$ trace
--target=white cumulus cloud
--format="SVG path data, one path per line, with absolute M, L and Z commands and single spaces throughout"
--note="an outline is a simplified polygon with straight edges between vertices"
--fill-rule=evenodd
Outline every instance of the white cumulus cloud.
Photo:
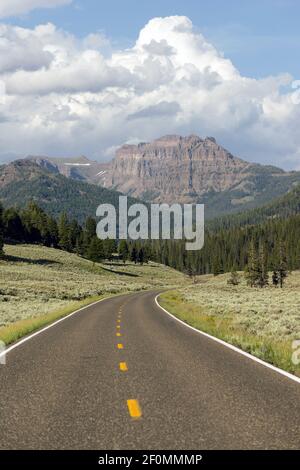
M 51 8 L 69 4 L 74 0 L 0 0 L 0 18 L 1 18 L 28 13 L 30 11 L 39 8 Z
M 300 115 L 300 104 L 296 97 L 298 90 L 292 86 L 294 78 L 287 74 L 259 79 L 242 76 L 232 62 L 226 58 L 195 29 L 188 18 L 180 16 L 153 19 L 141 30 L 136 42 L 131 48 L 115 50 L 102 34 L 93 34 L 81 39 L 48 24 L 29 29 L 6 25 L 0 25 L 0 80 L 6 92 L 5 100 L 0 100 L 0 139 L 2 152 L 68 155 L 83 153 L 98 159 L 111 155 L 112 149 L 124 142 L 152 139 L 170 133 L 213 135 L 232 152 L 250 160 L 293 168 L 299 168 L 300 142 L 298 127 Z

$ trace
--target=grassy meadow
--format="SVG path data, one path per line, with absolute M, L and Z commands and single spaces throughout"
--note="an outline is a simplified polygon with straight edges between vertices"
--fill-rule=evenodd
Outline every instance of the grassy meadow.
M 210 275 L 198 277 L 196 283 L 161 295 L 160 300 L 161 305 L 190 325 L 224 340 L 262 359 L 300 376 L 300 366 L 292 363 L 292 341 L 300 339 L 300 271 L 290 274 L 283 289 L 270 286 L 263 289 L 248 287 L 241 273 L 241 284 L 237 286 L 228 285 L 227 281 L 230 275 L 226 274 L 215 277 Z
M 186 276 L 170 268 L 153 263 L 146 264 L 142 266 L 129 263 L 124 264 L 120 262 L 95 264 L 76 255 L 50 248 L 34 245 L 5 245 L 5 258 L 0 261 L 0 339 L 7 344 L 18 339 L 22 336 L 93 301 L 109 296 L 127 292 L 138 291 L 154 288 L 167 288 L 181 285 Z
M 270 286 L 263 289 L 254 289 L 247 286 L 242 274 L 240 276 L 241 283 L 237 286 L 227 285 L 229 273 L 215 277 L 211 275 L 196 277 L 194 283 L 186 276 L 170 268 L 152 262 L 143 266 L 119 262 L 95 264 L 76 255 L 50 248 L 34 245 L 6 245 L 5 250 L 5 258 L 0 261 L 0 340 L 8 344 L 37 329 L 73 311 L 102 298 L 123 293 L 158 288 L 171 289 L 160 296 L 160 303 L 171 312 L 189 324 L 239 347 L 244 350 L 282 368 L 300 376 L 300 367 L 292 363 L 292 341 L 300 339 L 300 272 L 294 272 L 290 274 L 283 290 Z

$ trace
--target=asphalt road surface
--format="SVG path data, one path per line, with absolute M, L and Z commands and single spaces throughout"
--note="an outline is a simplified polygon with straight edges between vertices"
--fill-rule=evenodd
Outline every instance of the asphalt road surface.
M 146 292 L 104 300 L 77 313 L 31 339 L 8 353 L 6 365 L 0 365 L 0 449 L 153 449 L 298 449 L 300 442 L 300 384 L 293 381 L 191 330 L 170 317 L 155 305 L 155 292 Z

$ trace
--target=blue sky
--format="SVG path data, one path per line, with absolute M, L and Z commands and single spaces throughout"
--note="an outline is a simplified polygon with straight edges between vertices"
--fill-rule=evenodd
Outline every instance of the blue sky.
M 125 0 L 0 0 L 0 161 L 11 154 L 20 156 L 29 154 L 61 156 L 72 156 L 80 154 L 102 161 L 111 159 L 121 144 L 150 141 L 164 134 L 212 136 L 235 155 L 250 161 L 276 165 L 288 169 L 300 169 L 300 27 L 300 0 L 155 0 L 149 1 Z
M 55 9 L 43 9 L 35 10 L 26 15 L 10 18 L 9 23 L 30 27 L 50 21 L 58 26 L 79 36 L 84 36 L 91 32 L 102 31 L 111 39 L 113 43 L 122 47 L 133 44 L 140 30 L 151 18 L 159 16 L 180 15 L 188 16 L 206 37 L 212 43 L 230 59 L 243 75 L 259 78 L 284 72 L 288 72 L 296 77 L 300 77 L 300 0 L 294 0 L 153 0 L 149 1 L 131 0 L 75 0 L 73 4 Z

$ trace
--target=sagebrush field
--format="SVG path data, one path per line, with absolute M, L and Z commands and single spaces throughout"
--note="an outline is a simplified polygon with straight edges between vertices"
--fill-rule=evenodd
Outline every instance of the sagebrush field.
M 171 269 L 154 263 L 146 264 L 142 266 L 128 263 L 124 266 L 122 262 L 116 263 L 94 264 L 90 261 L 60 250 L 32 245 L 5 245 L 6 258 L 0 261 L 0 325 L 2 326 L 12 322 L 34 316 L 45 314 L 55 309 L 67 306 L 71 302 L 81 301 L 87 298 L 130 291 L 136 291 L 159 287 L 172 287 L 180 284 L 185 276 Z
M 263 289 L 247 287 L 242 272 L 240 278 L 241 283 L 237 286 L 227 285 L 229 274 L 214 277 L 210 275 L 198 277 L 196 283 L 172 292 L 161 294 L 161 302 L 163 306 L 189 324 L 235 345 L 261 358 L 292 372 L 299 374 L 300 370 L 298 366 L 292 362 L 293 350 L 292 346 L 293 340 L 300 340 L 300 272 L 296 271 L 290 274 L 283 289 L 270 286 Z
M 186 322 L 199 329 L 221 338 L 261 358 L 292 372 L 299 374 L 299 366 L 292 363 L 292 341 L 300 339 L 300 271 L 291 273 L 283 289 L 270 286 L 263 289 L 248 287 L 241 272 L 239 286 L 227 285 L 228 274 L 215 277 L 211 275 L 195 277 L 195 283 L 185 275 L 167 267 L 152 262 L 144 265 L 118 262 L 97 264 L 70 253 L 54 249 L 33 245 L 6 245 L 5 250 L 5 258 L 0 261 L 0 338 L 7 343 L 11 342 L 32 331 L 95 300 L 111 295 L 154 288 L 173 289 L 161 295 L 160 300 L 163 306 Z
M 55 249 L 32 245 L 5 245 L 5 258 L 0 261 L 0 338 L 7 343 L 15 340 L 29 332 L 95 300 L 111 295 L 154 288 L 174 287 L 182 284 L 186 276 L 174 270 L 154 263 L 146 264 L 142 266 L 129 263 L 125 265 L 121 262 L 99 264 L 91 262 L 76 255 Z

